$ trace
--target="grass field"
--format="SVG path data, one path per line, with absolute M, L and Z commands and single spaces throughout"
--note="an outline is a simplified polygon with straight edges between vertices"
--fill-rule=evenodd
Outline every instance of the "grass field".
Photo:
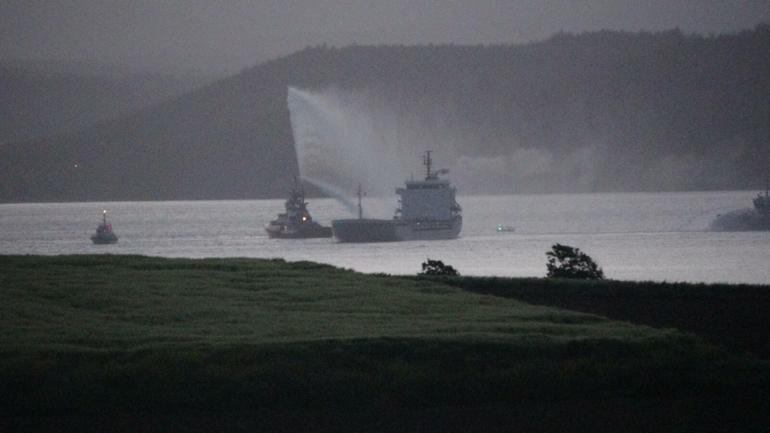
M 473 292 L 515 299 L 532 304 L 552 306 L 575 311 L 580 311 L 658 328 L 675 328 L 696 334 L 704 339 L 733 353 L 748 353 L 770 361 L 770 286 L 715 284 L 704 284 L 583 280 L 561 280 L 528 278 L 469 277 L 456 278 L 434 278 L 434 280 Z
M 732 354 L 693 335 L 673 329 L 655 329 L 583 313 L 527 304 L 513 299 L 470 292 L 442 282 L 362 274 L 309 262 L 287 263 L 281 260 L 219 259 L 195 260 L 103 255 L 97 256 L 0 256 L 0 409 L 8 429 L 51 432 L 51 425 L 74 431 L 298 431 L 490 431 L 517 428 L 548 431 L 596 431 L 623 426 L 625 431 L 681 431 L 682 427 L 762 429 L 766 424 L 770 381 L 770 368 L 765 361 Z M 719 407 L 724 415 L 702 416 Z

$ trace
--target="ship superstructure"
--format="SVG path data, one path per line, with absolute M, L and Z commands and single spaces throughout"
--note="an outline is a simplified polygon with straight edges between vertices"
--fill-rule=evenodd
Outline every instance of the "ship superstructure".
M 765 191 L 764 196 L 760 193 L 753 201 L 754 207 L 757 212 L 767 217 L 770 217 L 770 188 L 766 187 Z
M 396 193 L 399 197 L 399 205 L 392 220 L 362 218 L 360 211 L 358 219 L 333 220 L 332 226 L 335 237 L 342 242 L 375 242 L 417 240 L 452 239 L 458 237 L 462 227 L 461 207 L 456 200 L 456 190 L 448 180 L 439 178 L 439 175 L 446 174 L 448 170 L 433 171 L 431 154 L 428 150 L 423 158 L 426 174 L 424 180 L 407 180 L 403 188 L 397 188 Z M 359 191 L 359 207 L 361 198 Z

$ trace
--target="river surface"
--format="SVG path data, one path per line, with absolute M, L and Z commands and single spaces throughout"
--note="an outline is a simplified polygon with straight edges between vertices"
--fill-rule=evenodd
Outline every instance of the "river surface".
M 586 252 L 602 266 L 608 278 L 632 280 L 751 283 L 770 284 L 770 232 L 711 232 L 706 229 L 717 214 L 750 206 L 755 191 L 731 192 L 642 193 L 539 195 L 461 196 L 457 200 L 463 206 L 464 226 L 460 239 L 447 241 L 415 241 L 394 243 L 350 244 L 337 243 L 333 239 L 289 240 L 268 239 L 262 227 L 283 209 L 283 200 L 56 203 L 0 205 L 0 254 L 137 254 L 172 257 L 252 257 L 318 261 L 365 272 L 382 272 L 394 274 L 416 274 L 427 258 L 442 260 L 458 269 L 462 275 L 545 276 L 546 250 L 555 243 L 572 245 Z M 334 218 L 350 218 L 349 210 L 333 199 L 310 199 L 309 209 L 316 220 L 326 225 Z M 110 221 L 121 240 L 115 245 L 93 245 L 89 238 L 101 219 L 102 209 L 108 209 Z M 390 217 L 396 205 L 395 198 L 367 198 L 364 203 L 370 217 Z M 515 227 L 515 232 L 496 232 L 497 224 Z

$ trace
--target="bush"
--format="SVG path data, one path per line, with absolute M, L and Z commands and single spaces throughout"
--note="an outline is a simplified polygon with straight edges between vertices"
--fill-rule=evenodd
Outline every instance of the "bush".
M 422 264 L 422 271 L 419 275 L 428 275 L 451 276 L 458 276 L 460 275 L 458 271 L 450 265 L 445 265 L 441 260 L 435 260 L 427 259 L 427 261 Z
M 567 245 L 557 244 L 553 245 L 551 251 L 546 252 L 547 260 L 547 277 L 581 279 L 604 279 L 604 275 L 602 270 L 592 258 L 578 249 Z

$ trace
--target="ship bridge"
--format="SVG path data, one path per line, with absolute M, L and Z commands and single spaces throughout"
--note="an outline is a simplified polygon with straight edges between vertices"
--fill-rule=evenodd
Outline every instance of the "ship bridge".
M 439 179 L 429 179 L 431 180 L 417 181 L 411 180 L 405 182 L 406 189 L 434 189 L 449 188 L 450 184 L 449 180 Z M 404 188 L 397 188 L 396 191 L 398 193 L 404 190 Z

